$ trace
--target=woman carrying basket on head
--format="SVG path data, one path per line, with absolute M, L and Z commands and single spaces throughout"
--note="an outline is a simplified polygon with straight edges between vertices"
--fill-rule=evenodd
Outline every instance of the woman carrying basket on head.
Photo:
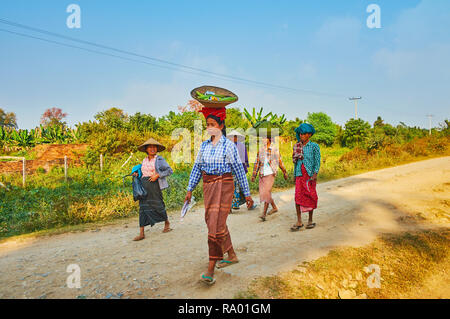
M 200 281 L 211 285 L 215 282 L 214 273 L 215 266 L 222 268 L 237 263 L 238 259 L 234 250 L 226 221 L 231 208 L 234 191 L 233 172 L 237 179 L 241 189 L 243 191 L 248 208 L 253 206 L 253 201 L 251 197 L 247 178 L 236 147 L 226 136 L 225 124 L 226 112 L 225 107 L 217 108 L 205 107 L 200 111 L 206 117 L 207 131 L 212 138 L 202 143 L 191 173 L 187 190 L 186 201 L 190 202 L 193 191 L 203 177 L 203 188 L 205 212 L 205 219 L 208 229 L 209 262 L 207 271 L 201 275 Z M 226 252 L 228 259 L 223 259 Z
M 138 147 L 138 150 L 147 153 L 148 156 L 144 158 L 141 168 L 142 175 L 141 180 L 142 183 L 147 192 L 147 199 L 139 201 L 139 218 L 140 234 L 134 238 L 134 241 L 139 241 L 145 239 L 144 227 L 150 225 L 152 226 L 156 223 L 165 222 L 163 233 L 171 231 L 170 225 L 166 211 L 165 204 L 163 200 L 162 190 L 168 187 L 167 177 L 173 173 L 172 169 L 164 159 L 164 158 L 156 154 L 163 151 L 166 148 L 152 137 L 143 144 Z M 138 173 L 134 172 L 133 176 L 138 177 Z

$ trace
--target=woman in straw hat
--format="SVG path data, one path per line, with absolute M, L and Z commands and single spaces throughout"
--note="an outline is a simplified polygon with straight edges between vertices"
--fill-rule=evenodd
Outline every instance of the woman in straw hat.
M 309 219 L 306 228 L 310 229 L 314 228 L 316 224 L 313 221 L 313 211 L 317 208 L 318 196 L 316 190 L 316 185 L 317 177 L 320 167 L 321 157 L 319 145 L 309 140 L 311 136 L 315 134 L 315 129 L 311 124 L 303 123 L 295 129 L 297 139 L 298 143 L 293 147 L 293 159 L 295 170 L 295 177 L 296 181 L 295 192 L 295 200 L 297 215 L 297 223 L 291 227 L 291 231 L 298 231 L 304 227 L 301 216 L 302 213 L 309 212 Z
M 208 229 L 209 262 L 207 271 L 201 275 L 200 281 L 210 285 L 215 282 L 214 273 L 215 266 L 222 268 L 237 263 L 238 259 L 234 250 L 226 221 L 231 208 L 234 189 L 232 172 L 234 173 L 245 196 L 247 207 L 253 207 L 253 201 L 251 197 L 248 183 L 244 169 L 240 160 L 236 146 L 226 137 L 225 123 L 226 113 L 225 107 L 218 108 L 206 107 L 199 111 L 206 117 L 207 131 L 212 138 L 202 143 L 192 170 L 185 200 L 190 203 L 192 192 L 203 177 L 203 186 L 205 213 L 205 219 Z M 223 259 L 226 252 L 228 259 Z
M 162 156 L 157 155 L 158 152 L 162 152 L 166 148 L 161 144 L 152 138 L 151 138 L 137 148 L 138 150 L 147 153 L 148 156 L 144 158 L 141 168 L 142 175 L 141 179 L 142 183 L 148 194 L 146 200 L 139 200 L 139 214 L 140 234 L 133 241 L 139 241 L 145 238 L 144 227 L 150 225 L 152 226 L 156 223 L 165 222 L 163 233 L 171 231 L 170 225 L 166 211 L 165 204 L 163 200 L 162 190 L 168 187 L 167 177 L 171 175 L 174 172 Z M 137 177 L 138 173 L 132 174 Z

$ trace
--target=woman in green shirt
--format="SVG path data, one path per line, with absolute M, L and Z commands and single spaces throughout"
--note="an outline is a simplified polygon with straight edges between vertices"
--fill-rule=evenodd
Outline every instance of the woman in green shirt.
M 309 229 L 313 228 L 317 225 L 313 221 L 313 211 L 317 208 L 318 196 L 316 190 L 317 175 L 320 168 L 321 157 L 319 145 L 309 140 L 311 136 L 315 134 L 315 129 L 311 124 L 303 123 L 295 130 L 298 142 L 294 147 L 293 153 L 293 157 L 295 168 L 295 177 L 296 181 L 295 194 L 295 200 L 298 222 L 291 227 L 291 231 L 297 231 L 304 227 L 302 221 L 301 214 L 308 212 L 309 216 L 308 224 L 305 228 Z

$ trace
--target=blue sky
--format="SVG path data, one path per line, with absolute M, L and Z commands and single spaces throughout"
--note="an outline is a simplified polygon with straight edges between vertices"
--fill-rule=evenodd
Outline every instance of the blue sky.
M 241 108 L 262 107 L 266 110 L 285 114 L 289 118 L 305 118 L 308 112 L 324 111 L 341 125 L 354 115 L 354 105 L 345 97 L 362 96 L 358 111 L 359 117 L 372 123 L 378 115 L 393 125 L 401 122 L 428 128 L 427 114 L 434 114 L 434 126 L 450 116 L 450 4 L 447 0 L 363 1 L 350 0 L 342 1 L 170 1 L 38 0 L 2 0 L 0 4 L 0 18 L 69 36 L 203 69 L 283 86 L 326 93 L 318 95 L 267 88 L 168 70 L 60 46 L 0 32 L 0 108 L 16 113 L 20 128 L 32 128 L 39 124 L 40 117 L 46 108 L 59 107 L 69 114 L 67 120 L 70 125 L 93 119 L 94 114 L 111 107 L 120 107 L 130 114 L 141 112 L 161 116 L 187 103 L 191 88 L 206 84 L 225 87 L 238 94 L 239 100 L 235 105 Z M 81 29 L 69 29 L 66 25 L 66 7 L 73 2 L 81 7 Z M 373 2 L 381 7 L 381 29 L 368 29 L 366 7 Z M 42 35 L 0 23 L 0 28 L 37 36 Z

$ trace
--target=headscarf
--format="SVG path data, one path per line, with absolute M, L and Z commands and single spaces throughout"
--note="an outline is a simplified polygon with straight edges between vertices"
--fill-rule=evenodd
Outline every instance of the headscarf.
M 203 114 L 205 117 L 205 119 L 210 118 L 214 119 L 219 125 L 224 123 L 224 127 L 222 130 L 222 135 L 226 137 L 226 128 L 225 124 L 226 112 L 226 108 L 224 107 L 221 108 L 203 107 L 199 112 Z
M 300 133 L 301 134 L 311 133 L 311 135 L 314 135 L 316 131 L 312 124 L 307 123 L 301 123 L 300 126 L 295 129 L 297 141 L 301 141 L 300 137 Z
M 224 107 L 220 108 L 204 107 L 198 112 L 202 113 L 207 119 L 210 115 L 213 115 L 218 118 L 223 122 L 225 120 L 226 116 L 226 108 Z

